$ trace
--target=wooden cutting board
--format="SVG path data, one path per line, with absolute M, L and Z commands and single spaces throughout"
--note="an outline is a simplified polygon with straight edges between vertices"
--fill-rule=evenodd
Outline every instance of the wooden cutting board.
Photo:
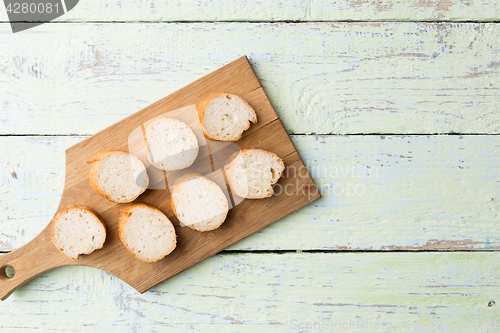
M 66 150 L 66 176 L 64 190 L 58 210 L 74 204 L 86 205 L 95 209 L 105 221 L 107 226 L 107 237 L 103 248 L 89 255 L 83 255 L 77 260 L 69 260 L 53 245 L 50 234 L 52 222 L 34 239 L 24 246 L 0 257 L 0 299 L 4 300 L 21 285 L 39 274 L 60 266 L 79 265 L 96 267 L 114 275 L 142 293 L 154 286 L 246 237 L 320 197 L 316 187 L 266 95 L 245 55 L 185 87 L 90 137 Z M 252 105 L 257 113 L 258 123 L 251 126 L 236 143 L 241 149 L 260 148 L 274 152 L 284 160 L 286 170 L 277 184 L 279 188 L 273 197 L 259 200 L 243 200 L 238 203 L 231 198 L 233 208 L 229 212 L 226 220 L 221 227 L 213 231 L 203 233 L 181 226 L 171 211 L 169 184 L 146 190 L 135 202 L 145 202 L 156 206 L 164 212 L 175 226 L 177 237 L 177 247 L 173 252 L 158 262 L 146 263 L 137 260 L 119 241 L 117 235 L 117 223 L 120 209 L 127 205 L 113 203 L 97 195 L 90 186 L 87 161 L 100 151 L 113 150 L 131 151 L 131 134 L 152 119 L 174 110 L 178 113 L 184 110 L 190 110 L 209 94 L 220 91 L 240 95 Z M 212 169 L 207 172 L 214 171 L 215 146 L 221 143 L 206 141 Z M 15 275 L 11 279 L 5 272 L 8 266 L 15 268 Z

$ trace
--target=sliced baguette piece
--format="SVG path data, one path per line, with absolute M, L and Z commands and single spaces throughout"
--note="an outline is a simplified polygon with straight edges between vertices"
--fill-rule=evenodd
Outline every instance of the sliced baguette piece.
M 225 220 L 228 212 L 228 202 L 226 197 L 221 188 L 213 181 L 204 175 L 196 173 L 189 173 L 179 178 L 174 185 L 171 198 L 171 209 L 180 222 L 192 229 L 199 231 L 209 231 L 220 227 Z
M 195 160 L 198 154 L 199 147 L 197 139 L 193 131 L 188 125 L 183 122 L 173 118 L 158 118 L 147 126 L 145 138 L 147 150 L 147 160 L 156 168 L 168 171 L 184 169 L 190 166 Z
M 119 203 L 127 203 L 134 200 L 147 189 L 149 182 L 149 178 L 144 164 L 135 156 L 125 152 L 119 151 L 107 151 L 96 154 L 88 163 L 90 167 L 90 183 L 95 192 L 108 200 Z
M 225 168 L 226 173 L 231 190 L 235 194 L 241 197 L 251 199 L 258 199 L 272 196 L 274 193 L 272 185 L 277 182 L 285 168 L 283 161 L 274 153 L 261 149 L 247 149 L 241 151 Z
M 236 141 L 241 138 L 243 131 L 247 130 L 250 126 L 250 122 L 257 123 L 257 116 L 254 109 L 242 98 L 236 95 L 221 92 L 212 94 L 204 99 L 198 106 L 197 109 L 200 127 L 207 138 L 220 141 Z
M 143 203 L 133 203 L 121 209 L 118 225 L 118 237 L 125 247 L 138 259 L 145 262 L 152 262 L 157 261 L 163 258 L 174 250 L 176 246 L 176 234 L 173 225 L 164 213 L 154 206 Z
M 54 218 L 51 235 L 52 240 L 54 244 L 63 254 L 72 259 L 78 259 L 81 254 L 89 254 L 98 249 L 102 248 L 106 238 L 106 229 L 105 224 L 101 217 L 92 208 L 79 205 L 74 205 L 66 208 L 58 212 Z

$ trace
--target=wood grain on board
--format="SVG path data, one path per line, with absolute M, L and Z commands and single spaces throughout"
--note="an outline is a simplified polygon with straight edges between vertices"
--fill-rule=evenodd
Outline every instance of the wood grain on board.
M 500 25 L 491 23 L 480 24 L 470 23 L 325 23 L 303 24 L 277 23 L 226 23 L 210 24 L 196 23 L 72 24 L 42 24 L 35 33 L 11 34 L 9 24 L 0 24 L 2 47 L 0 54 L 0 99 L 3 103 L 0 115 L 0 134 L 91 135 L 159 99 L 243 54 L 247 54 L 261 82 L 287 131 L 292 134 L 440 134 L 500 134 L 500 121 L 497 116 L 500 97 Z
M 187 105 L 197 104 L 205 97 L 215 91 L 222 91 L 236 94 L 248 100 L 257 112 L 258 123 L 237 142 L 241 148 L 260 148 L 272 151 L 282 158 L 288 168 L 301 169 L 304 165 L 259 83 L 246 57 L 242 57 L 236 60 L 121 121 L 71 147 L 66 150 L 66 176 L 64 189 L 58 210 L 71 205 L 79 204 L 89 206 L 96 210 L 107 224 L 107 237 L 103 248 L 77 260 L 69 260 L 53 245 L 50 238 L 51 222 L 35 239 L 24 246 L 0 257 L 0 267 L 13 266 L 17 272 L 11 280 L 4 274 L 0 274 L 0 299 L 4 300 L 19 286 L 31 278 L 49 269 L 67 265 L 82 265 L 100 268 L 118 277 L 139 291 L 143 292 L 200 261 L 216 253 L 312 201 L 316 200 L 320 195 L 306 170 L 302 169 L 302 173 L 284 174 L 277 185 L 290 188 L 289 192 L 261 200 L 246 200 L 230 210 L 224 224 L 214 231 L 203 233 L 187 228 L 181 228 L 177 220 L 170 210 L 170 198 L 167 190 L 148 190 L 135 201 L 156 205 L 173 221 L 178 239 L 176 249 L 162 260 L 152 263 L 145 263 L 138 260 L 118 241 L 117 226 L 120 209 L 126 205 L 113 203 L 99 196 L 90 187 L 87 162 L 99 151 L 115 150 L 128 151 L 128 141 L 130 133 L 145 122 L 155 117 Z

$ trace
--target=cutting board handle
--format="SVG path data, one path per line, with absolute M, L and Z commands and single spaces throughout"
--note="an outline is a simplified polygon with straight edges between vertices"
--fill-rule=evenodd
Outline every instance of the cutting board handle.
M 40 234 L 27 244 L 18 249 L 6 254 L 0 255 L 0 300 L 5 300 L 19 287 L 26 282 L 39 275 L 53 268 L 61 266 L 61 256 L 65 257 L 53 244 L 50 238 L 50 223 Z M 6 273 L 12 273 L 12 267 L 16 273 L 13 275 Z

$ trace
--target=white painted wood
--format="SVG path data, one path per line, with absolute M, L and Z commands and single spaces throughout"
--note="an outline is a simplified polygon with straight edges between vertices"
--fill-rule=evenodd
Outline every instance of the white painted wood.
M 422 21 L 429 20 L 452 21 L 473 21 L 480 20 L 485 21 L 498 20 L 500 16 L 500 6 L 498 1 L 475 0 L 467 1 L 449 0 L 445 1 L 423 0 L 368 0 L 358 1 L 304 0 L 282 1 L 260 0 L 193 0 L 171 1 L 134 0 L 116 2 L 109 0 L 89 0 L 81 2 L 72 10 L 56 20 L 60 22 L 69 21 L 121 21 L 153 21 L 157 22 L 182 21 L 284 21 L 288 20 L 299 21 L 348 21 L 352 20 L 375 21 Z M 6 21 L 7 17 L 4 7 L 0 7 L 0 20 Z
M 298 20 L 308 19 L 308 13 L 311 2 L 306 0 L 289 0 L 285 2 L 269 0 L 235 0 L 227 1 L 205 0 L 161 1 L 146 0 L 117 1 L 106 0 L 100 1 L 89 0 L 80 2 L 73 10 L 55 20 L 59 22 L 73 21 L 80 22 L 92 22 L 101 21 L 105 22 L 144 21 L 160 22 L 179 21 L 269 21 Z M 0 19 L 7 21 L 7 16 L 4 8 L 0 7 Z
M 325 197 L 231 247 L 230 249 L 264 250 L 293 249 L 298 253 L 274 254 L 225 254 L 212 257 L 142 295 L 105 272 L 85 267 L 66 267 L 49 272 L 27 284 L 0 305 L 0 328 L 1 332 L 106 331 L 129 332 L 170 331 L 264 332 L 317 331 L 306 326 L 325 320 L 420 324 L 424 331 L 496 332 L 500 323 L 497 305 L 488 306 L 499 299 L 498 253 L 300 253 L 309 249 L 368 250 L 417 249 L 500 249 L 498 230 L 500 173 L 499 168 L 500 138 L 496 136 L 328 136 L 293 136 L 293 140 Z M 289 133 L 418 133 L 499 133 L 499 24 L 347 23 L 279 24 L 261 23 L 175 24 L 149 23 L 103 24 L 47 24 L 14 36 L 5 22 L 0 28 L 0 134 L 92 134 L 241 55 L 247 54 Z M 499 1 L 351 1 L 297 0 L 290 2 L 232 0 L 228 2 L 202 0 L 164 3 L 141 0 L 121 2 L 87 0 L 57 21 L 260 21 L 431 20 L 450 21 L 499 20 Z M 0 137 L 0 251 L 13 249 L 32 239 L 50 220 L 58 204 L 64 181 L 64 149 L 78 142 L 82 137 L 6 137 Z M 409 330 L 371 327 L 362 332 Z M 0 4 L 0 21 L 8 20 Z M 347 331 L 328 328 L 323 331 Z
M 339 250 L 446 249 L 500 249 L 500 239 L 497 231 L 500 208 L 500 137 L 494 136 L 292 136 L 293 141 L 323 195 L 321 199 L 275 223 L 229 248 L 235 250 L 333 249 Z M 51 219 L 57 208 L 64 184 L 64 149 L 80 141 L 80 137 L 2 137 L 0 143 L 0 250 L 11 250 L 25 244 L 39 233 Z M 284 190 L 276 187 L 276 192 Z
M 2 331 L 17 332 L 29 331 L 35 328 L 42 332 L 62 331 L 139 332 L 163 331 L 218 332 L 318 332 L 320 329 L 296 329 L 290 324 L 325 321 L 366 321 L 391 323 L 395 329 L 372 328 L 346 329 L 323 329 L 327 332 L 412 332 L 396 325 L 400 322 L 419 323 L 423 329 L 415 332 L 497 332 L 499 323 L 498 302 L 500 296 L 499 253 L 287 253 L 283 254 L 227 254 L 211 257 L 141 295 L 121 281 L 97 269 L 82 267 L 66 267 L 45 273 L 19 289 L 6 301 L 0 303 L 0 325 Z M 477 319 L 476 325 L 497 321 L 496 327 L 472 326 Z M 487 307 L 490 300 L 498 303 L 492 307 Z M 431 326 L 433 322 L 442 325 L 435 329 Z M 444 327 L 449 321 L 450 329 Z
M 50 221 L 56 212 L 63 190 L 65 175 L 65 149 L 80 141 L 84 137 L 0 137 L 0 203 L 0 251 L 7 251 L 17 248 L 33 239 Z
M 124 24 L 45 24 L 36 29 L 17 34 L 10 33 L 8 24 L 0 24 L 0 111 L 0 134 L 92 134 L 108 126 L 244 54 L 248 55 L 263 85 L 289 133 L 347 134 L 352 133 L 484 133 L 489 134 L 500 133 L 498 106 L 500 99 L 499 86 L 500 24 L 355 23 L 271 24 L 267 23 L 165 24 L 128 23 Z

